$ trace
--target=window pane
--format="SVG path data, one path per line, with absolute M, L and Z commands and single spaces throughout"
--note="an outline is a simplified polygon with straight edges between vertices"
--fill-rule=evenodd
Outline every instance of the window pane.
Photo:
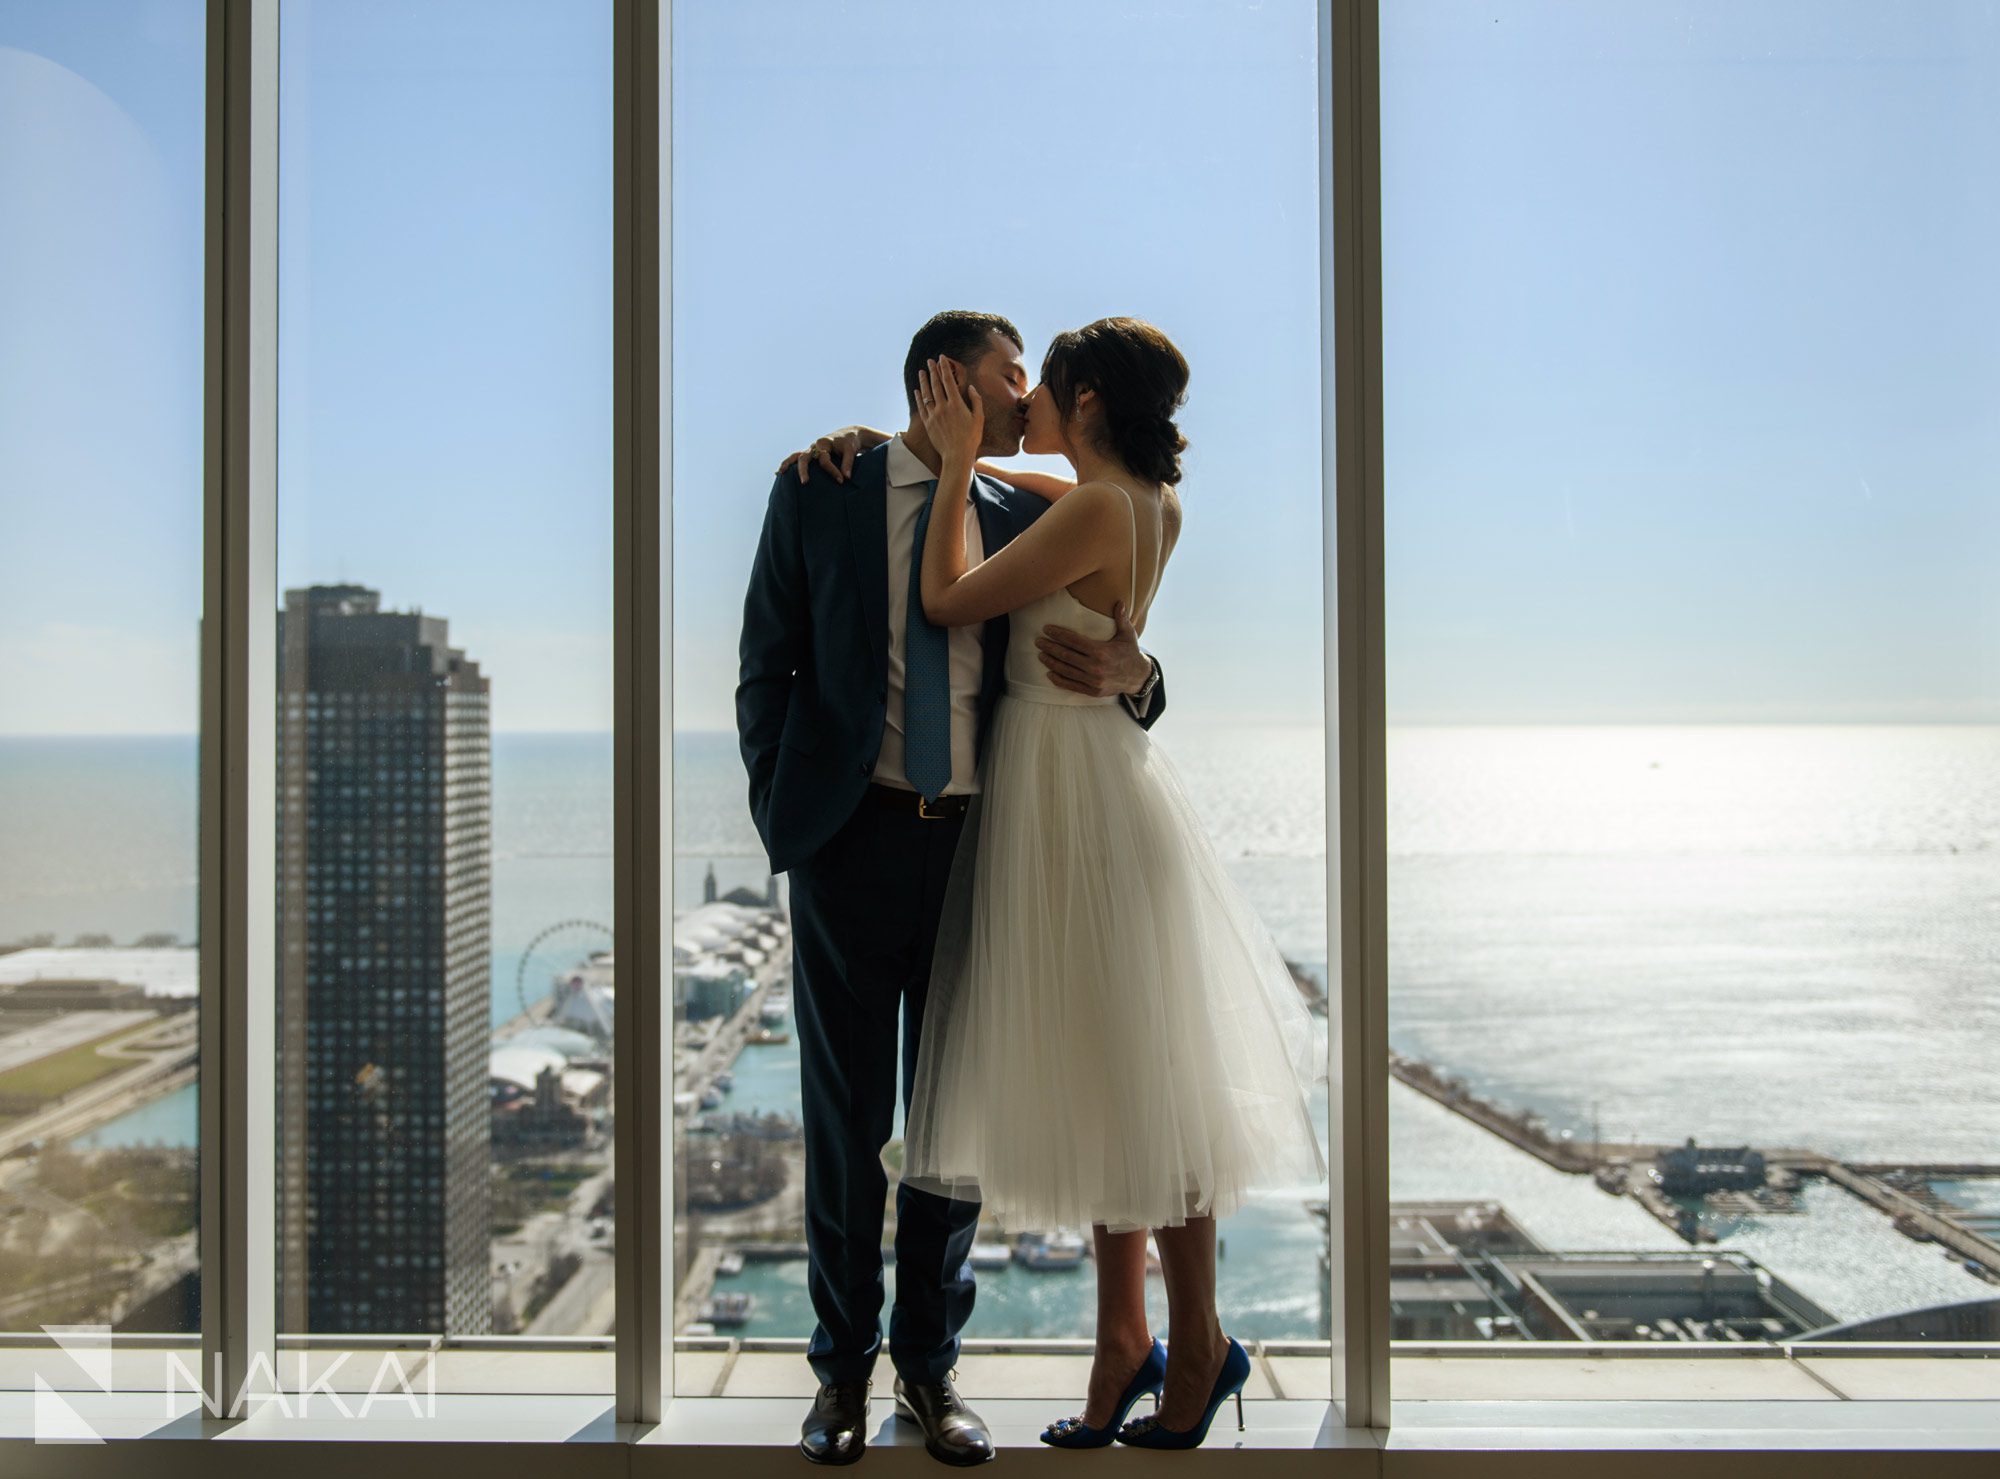
M 0 15 L 0 426 L 0 521 L 11 556 L 0 598 L 0 1332 L 39 1332 L 44 1325 L 107 1325 L 124 1332 L 189 1334 L 197 1329 L 197 826 L 202 487 L 204 9 L 196 1 L 7 7 Z M 81 1374 L 55 1351 L 19 1349 L 0 1363 L 0 1386 L 25 1387 L 36 1374 L 64 1386 Z M 164 1379 L 165 1365 L 145 1364 L 146 1380 Z M 140 1375 L 121 1363 L 121 1385 Z
M 816 1321 L 806 1281 L 799 999 L 792 988 L 791 880 L 770 878 L 770 861 L 749 813 L 735 702 L 746 588 L 779 456 L 854 420 L 893 432 L 908 422 L 900 368 L 917 327 L 943 308 L 999 311 L 1021 328 L 1031 380 L 1054 332 L 1127 312 L 1162 326 L 1191 360 L 1183 534 L 1144 642 L 1161 659 L 1173 697 L 1152 741 L 1176 765 L 1225 863 L 1316 996 L 1326 976 L 1315 13 L 1309 3 L 1180 7 L 1135 29 L 1123 13 L 1046 2 L 989 15 L 910 4 L 839 9 L 766 1 L 732 6 L 678 5 L 674 17 L 674 522 L 676 1167 L 678 1390 L 739 1392 L 813 1390 L 802 1348 Z M 1245 1340 L 1316 1342 L 1325 1335 L 1323 1182 L 1276 1188 L 1221 1225 L 1220 1299 L 1225 1327 Z M 968 1389 L 999 1380 L 980 1341 L 1047 1350 L 1091 1334 L 1095 1265 L 1060 1243 L 1037 1258 L 989 1222 L 977 1233 Z M 1081 1366 L 1045 1361 L 1017 1390 L 1081 1391 Z M 839 719 L 786 731 L 787 745 L 844 744 Z M 789 1341 L 779 1352 L 725 1356 L 731 1338 Z M 897 1111 L 886 1156 L 894 1185 L 904 1121 Z M 1164 1330 L 1163 1288 L 1148 1281 L 1152 1318 Z M 1068 472 L 1047 456 L 1011 466 Z M 1323 1348 L 1306 1382 L 1327 1385 Z M 1311 1102 L 1324 1139 L 1325 1088 Z
M 287 1334 L 609 1335 L 611 1330 L 610 387 L 610 6 L 557 3 L 290 3 L 281 40 L 280 999 L 279 1329 Z M 446 1357 L 457 1382 L 609 1390 L 608 1352 L 578 1356 Z
M 1383 98 L 1391 919 L 1395 1336 L 1405 1339 L 1686 1342 L 1993 1340 L 2000 1303 L 2000 1111 L 1989 1066 L 2000 1050 L 1992 971 L 2000 941 L 2000 604 L 1996 604 L 1995 246 L 2000 9 L 1989 3 L 1488 7 L 1385 7 Z

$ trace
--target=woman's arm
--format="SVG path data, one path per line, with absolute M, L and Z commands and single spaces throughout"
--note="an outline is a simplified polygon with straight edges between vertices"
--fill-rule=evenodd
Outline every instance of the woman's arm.
M 858 451 L 871 450 L 890 439 L 891 433 L 856 424 L 819 438 L 806 450 L 787 454 L 776 469 L 779 474 L 792 467 L 801 485 L 807 482 L 811 466 L 816 462 L 838 482 L 845 482 L 850 474 Z
M 777 472 L 790 468 L 802 483 L 816 461 L 839 485 L 854 476 L 854 458 L 861 452 L 872 452 L 890 439 L 890 432 L 880 432 L 871 426 L 855 424 L 823 436 L 803 452 L 786 452 Z M 973 469 L 1039 498 L 1050 505 L 1077 486 L 1068 480 L 1050 472 L 1016 472 L 993 462 L 976 462 Z
M 1028 470 L 1011 470 L 982 460 L 975 465 L 979 473 L 1005 482 L 1053 504 L 1076 486 L 1073 481 L 1056 475 Z
M 1006 547 L 968 571 L 963 544 L 967 494 L 983 425 L 983 410 L 977 390 L 963 386 L 949 360 L 935 360 L 920 374 L 919 405 L 927 430 L 943 461 L 925 538 L 921 584 L 925 614 L 934 624 L 951 627 L 972 625 L 1015 610 L 1100 569 L 1110 529 L 1109 487 L 1098 497 L 1064 498 Z
M 856 423 L 816 439 L 809 448 L 786 455 L 776 470 L 779 474 L 791 468 L 804 484 L 814 462 L 843 484 L 851 474 L 856 454 L 875 448 L 890 439 L 891 433 Z M 976 472 L 998 479 L 1052 503 L 1074 488 L 1075 482 L 1057 475 L 1029 470 L 1013 470 L 982 460 L 975 464 Z

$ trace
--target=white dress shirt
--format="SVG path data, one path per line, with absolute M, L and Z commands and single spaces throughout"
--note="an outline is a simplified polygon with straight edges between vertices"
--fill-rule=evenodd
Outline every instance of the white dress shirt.
M 908 617 L 912 547 L 919 513 L 930 496 L 926 485 L 934 475 L 897 434 L 888 444 L 886 471 L 886 504 L 888 587 L 887 711 L 882 742 L 872 779 L 878 783 L 913 790 L 904 771 L 905 741 L 904 710 L 906 624 Z M 967 794 L 979 790 L 975 758 L 979 697 L 983 673 L 983 623 L 948 629 L 952 778 L 942 794 Z M 968 487 L 964 526 L 967 569 L 977 566 L 984 558 L 982 534 Z

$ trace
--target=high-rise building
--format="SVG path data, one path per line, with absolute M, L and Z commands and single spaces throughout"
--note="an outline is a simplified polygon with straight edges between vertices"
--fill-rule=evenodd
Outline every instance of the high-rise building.
M 278 1044 L 279 1324 L 286 1332 L 491 1332 L 489 1091 L 490 771 L 488 679 L 448 641 L 445 618 L 379 609 L 379 592 L 356 584 L 289 589 L 279 620 Z

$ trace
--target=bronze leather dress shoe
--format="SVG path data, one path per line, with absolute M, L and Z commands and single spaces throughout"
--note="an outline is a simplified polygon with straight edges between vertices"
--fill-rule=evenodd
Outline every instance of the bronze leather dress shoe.
M 982 1420 L 960 1399 L 949 1377 L 938 1383 L 907 1383 L 899 1375 L 894 1384 L 897 1417 L 916 1423 L 924 1433 L 925 1447 L 933 1458 L 953 1466 L 969 1466 L 993 1459 L 996 1450 Z
M 800 1451 L 814 1463 L 834 1465 L 853 1463 L 864 1453 L 871 1380 L 854 1381 L 825 1383 L 820 1386 L 812 1410 L 802 1425 Z

